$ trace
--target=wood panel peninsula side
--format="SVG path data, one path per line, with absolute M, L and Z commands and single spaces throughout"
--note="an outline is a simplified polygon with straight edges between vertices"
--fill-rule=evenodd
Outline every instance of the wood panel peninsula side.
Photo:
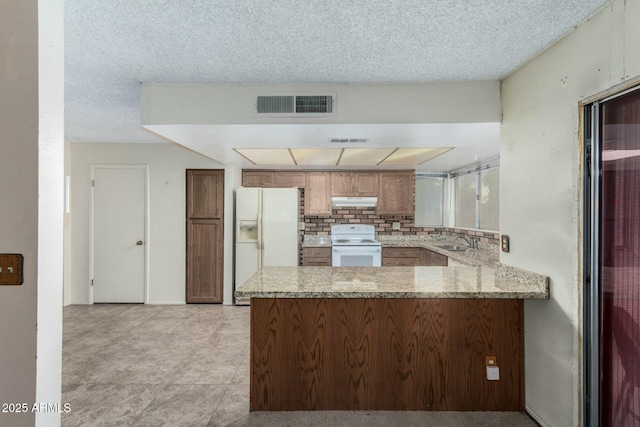
M 251 298 L 250 389 L 250 411 L 336 410 L 447 410 L 524 411 L 524 357 L 523 300 L 529 298 L 548 298 L 548 277 L 501 265 L 496 268 L 482 267 L 264 267 L 236 291 L 236 297 Z M 485 356 L 495 356 L 500 370 L 500 381 L 490 381 L 486 379 Z

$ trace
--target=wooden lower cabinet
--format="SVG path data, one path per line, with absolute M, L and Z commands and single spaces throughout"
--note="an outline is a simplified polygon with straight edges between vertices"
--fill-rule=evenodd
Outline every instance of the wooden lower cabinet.
M 448 257 L 429 250 L 424 248 L 398 247 L 382 247 L 382 266 L 448 266 Z
M 524 356 L 523 301 L 504 299 L 431 299 L 291 298 L 252 298 L 251 304 L 250 377 L 250 411 L 338 410 L 422 410 L 445 411 L 524 411 Z M 485 356 L 495 356 L 500 370 L 500 381 L 490 381 L 486 379 Z
M 223 245 L 223 222 L 219 220 L 187 220 L 187 270 L 186 303 L 221 303 L 223 299 L 223 255 L 222 251 Z
M 448 257 L 430 250 L 423 248 L 422 253 L 423 258 L 422 265 L 427 266 L 448 266 Z
M 332 253 L 330 247 L 323 248 L 317 247 L 309 247 L 307 248 L 303 248 L 303 266 L 332 266 Z
M 382 247 L 382 266 L 418 266 L 422 265 L 421 248 L 406 248 L 402 247 L 398 248 L 394 247 Z

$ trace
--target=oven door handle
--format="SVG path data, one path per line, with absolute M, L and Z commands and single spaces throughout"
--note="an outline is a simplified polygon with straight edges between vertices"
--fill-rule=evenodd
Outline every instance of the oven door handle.
M 333 247 L 333 252 L 347 252 L 354 253 L 367 252 L 372 253 L 377 252 L 381 252 L 381 248 L 379 247 L 360 247 L 356 248 L 352 247 L 339 248 Z

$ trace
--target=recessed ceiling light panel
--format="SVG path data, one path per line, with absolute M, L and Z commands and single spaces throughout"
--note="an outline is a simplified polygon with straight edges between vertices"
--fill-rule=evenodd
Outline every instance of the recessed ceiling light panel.
M 375 149 L 361 148 L 345 148 L 339 163 L 340 166 L 374 166 L 378 164 L 393 152 L 396 148 L 379 148 Z
M 318 149 L 314 148 L 304 149 L 292 148 L 291 152 L 297 164 L 307 166 L 332 166 L 336 165 L 342 151 L 342 148 L 328 149 Z
M 442 154 L 452 149 L 450 148 L 399 148 L 388 157 L 381 162 L 380 165 L 389 166 L 413 166 L 421 164 Z

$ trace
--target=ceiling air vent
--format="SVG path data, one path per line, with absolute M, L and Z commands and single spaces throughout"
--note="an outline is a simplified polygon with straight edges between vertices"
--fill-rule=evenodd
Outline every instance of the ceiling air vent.
M 256 101 L 256 111 L 258 115 L 279 116 L 296 116 L 301 117 L 334 115 L 334 111 L 335 95 L 258 95 Z
M 295 98 L 296 113 L 300 114 L 311 113 L 321 113 L 330 114 L 333 110 L 333 98 L 331 95 L 327 96 L 312 96 L 306 95 L 304 96 L 296 96 Z
M 294 113 L 294 96 L 257 96 L 257 114 L 278 114 L 287 113 L 289 114 Z

